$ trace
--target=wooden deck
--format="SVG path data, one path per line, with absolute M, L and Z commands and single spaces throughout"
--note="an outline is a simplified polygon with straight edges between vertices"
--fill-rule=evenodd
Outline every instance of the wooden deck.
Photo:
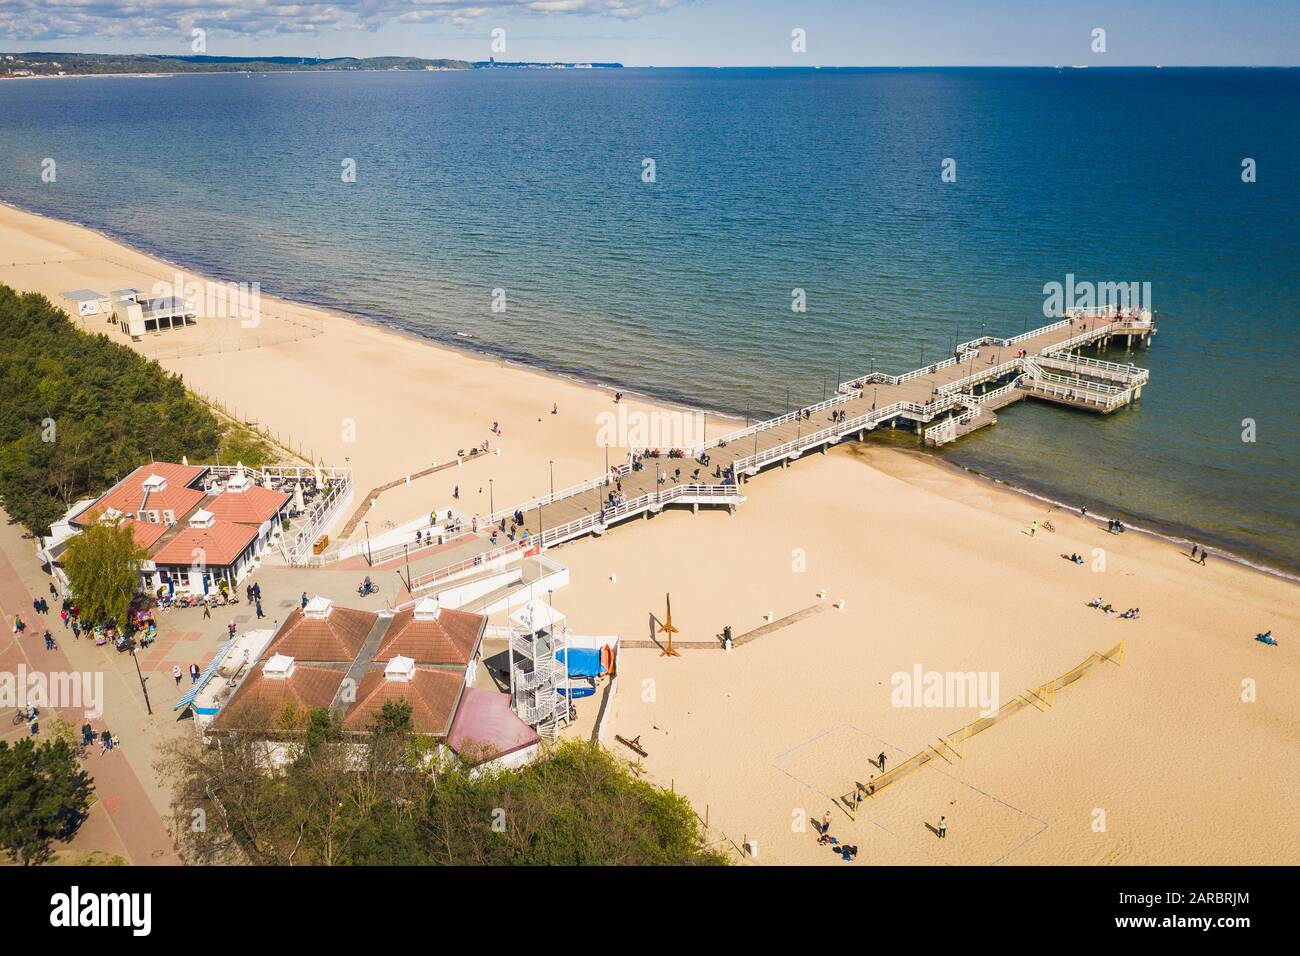
M 600 534 L 617 522 L 658 512 L 668 505 L 712 505 L 733 508 L 745 500 L 749 479 L 768 466 L 785 465 L 810 451 L 825 450 L 841 440 L 859 440 L 878 427 L 915 429 L 928 444 L 939 445 L 997 420 L 993 409 L 1029 396 L 1106 415 L 1139 397 L 1148 372 L 1135 366 L 1087 359 L 1077 355 L 1078 349 L 1117 337 L 1148 343 L 1156 328 L 1150 314 L 1082 314 L 1010 339 L 984 338 L 960 345 L 952 358 L 899 376 L 875 372 L 841 384 L 834 397 L 791 413 L 751 425 L 700 448 L 684 449 L 684 457 L 668 457 L 667 449 L 647 451 L 635 470 L 627 463 L 577 486 L 500 510 L 484 522 L 486 534 L 503 521 L 506 531 L 498 530 L 498 548 L 520 544 L 526 529 L 528 545 L 552 545 L 589 533 Z M 513 512 L 523 512 L 524 525 L 514 526 Z M 610 506 L 611 492 L 622 503 Z

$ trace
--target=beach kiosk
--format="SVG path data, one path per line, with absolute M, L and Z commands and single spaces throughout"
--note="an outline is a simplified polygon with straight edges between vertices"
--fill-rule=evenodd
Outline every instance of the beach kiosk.
M 78 317 L 86 317 L 99 315 L 104 317 L 106 322 L 112 320 L 112 300 L 109 296 L 91 289 L 80 289 L 61 293 L 61 298 L 68 303 L 69 310 Z
M 124 334 L 137 338 L 146 334 L 166 331 L 197 323 L 197 312 L 190 301 L 175 296 L 147 297 L 138 288 L 115 290 L 111 295 L 113 320 Z

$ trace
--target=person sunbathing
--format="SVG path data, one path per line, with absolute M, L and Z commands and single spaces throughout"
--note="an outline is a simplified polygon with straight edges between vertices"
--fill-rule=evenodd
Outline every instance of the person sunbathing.
M 1102 598 L 1099 597 L 1089 602 L 1087 606 L 1091 608 L 1101 608 L 1104 602 Z
M 1270 630 L 1256 636 L 1254 640 L 1270 646 L 1278 646 L 1278 642 L 1273 638 Z

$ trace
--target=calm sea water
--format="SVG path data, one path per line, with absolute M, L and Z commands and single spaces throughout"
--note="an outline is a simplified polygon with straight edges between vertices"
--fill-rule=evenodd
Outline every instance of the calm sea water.
M 1153 349 L 1134 358 L 1154 371 L 1141 403 L 1106 419 L 1026 402 L 1000 413 L 1001 423 L 948 447 L 946 457 L 1056 497 L 1183 533 L 1292 569 L 1300 568 L 1300 381 L 1296 299 L 1300 266 L 1300 70 L 967 70 L 916 71 L 626 70 L 617 72 L 243 75 L 19 81 L 0 84 L 0 199 L 96 227 L 199 270 L 593 379 L 733 412 L 781 410 L 791 400 L 817 400 L 832 383 L 868 369 L 908 370 L 981 333 L 1012 334 L 1041 323 L 1046 281 L 1150 281 L 1161 327 Z M 808 312 L 791 312 L 792 288 L 807 290 Z M 57 183 L 40 181 L 43 158 L 57 160 Z M 957 160 L 957 182 L 940 182 L 941 161 Z M 1241 182 L 1244 157 L 1257 160 L 1258 182 Z M 356 159 L 357 182 L 341 182 L 342 159 Z M 491 312 L 492 289 L 506 289 L 507 312 Z M 1243 419 L 1254 419 L 1258 441 L 1242 442 Z M 655 160 L 655 183 L 642 182 L 644 159 Z

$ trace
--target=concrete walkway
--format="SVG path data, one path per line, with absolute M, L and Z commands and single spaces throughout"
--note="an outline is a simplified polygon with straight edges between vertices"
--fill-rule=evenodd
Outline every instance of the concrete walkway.
M 137 680 L 133 690 L 117 672 L 111 673 L 95 661 L 93 652 L 105 651 L 86 640 L 71 648 L 71 631 L 65 632 L 58 616 L 58 603 L 48 592 L 48 579 L 38 567 L 30 541 L 21 537 L 21 530 L 1 511 L 4 524 L 0 536 L 0 603 L 6 622 L 0 637 L 0 669 L 16 674 L 20 663 L 30 672 L 102 673 L 104 687 L 103 716 L 90 721 L 97 731 L 107 728 L 121 737 L 121 747 L 103 755 L 97 743 L 82 766 L 94 781 L 97 799 L 88 819 L 67 849 L 79 856 L 95 852 L 120 855 L 134 865 L 182 865 L 171 836 L 137 771 L 142 760 L 147 768 L 153 757 L 146 733 L 140 733 L 141 717 L 148 721 Z M 8 740 L 26 733 L 26 727 L 10 723 L 15 709 L 6 707 L 0 727 Z M 78 729 L 87 721 L 83 711 L 60 707 L 58 714 Z M 52 604 L 48 618 L 36 614 L 32 607 L 36 594 L 43 594 Z M 170 700 L 155 701 L 155 718 L 170 720 Z M 14 615 L 19 615 L 28 626 L 21 639 L 12 633 Z M 45 650 L 42 634 L 47 627 L 60 646 L 56 650 Z M 52 730 L 47 709 L 40 723 L 41 739 L 48 739 Z M 39 576 L 47 581 L 45 591 L 29 587 L 24 578 Z M 158 790 L 150 774 L 151 790 Z

